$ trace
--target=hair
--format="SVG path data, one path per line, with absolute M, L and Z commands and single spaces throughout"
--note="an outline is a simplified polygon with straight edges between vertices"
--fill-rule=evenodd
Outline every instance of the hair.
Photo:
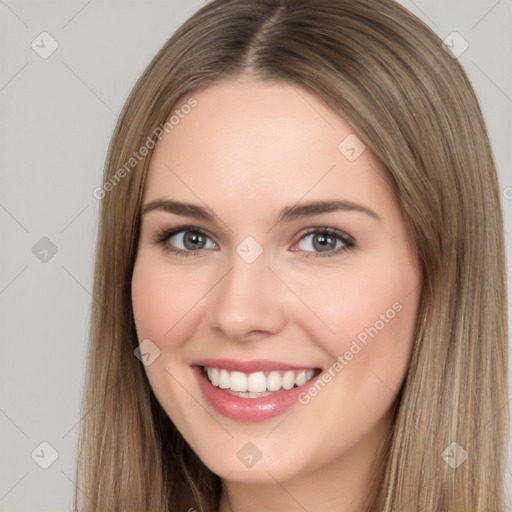
M 367 510 L 383 512 L 415 511 L 502 512 L 504 508 L 505 443 L 508 430 L 508 346 L 506 280 L 502 214 L 498 181 L 489 140 L 476 95 L 458 60 L 442 47 L 442 41 L 426 25 L 393 0 L 215 0 L 202 7 L 173 34 L 139 78 L 125 104 L 110 142 L 103 181 L 111 184 L 101 203 L 96 255 L 90 335 L 76 471 L 74 511 L 109 510 L 164 512 L 194 508 L 203 512 L 218 511 L 221 489 L 220 478 L 208 469 L 186 443 L 153 394 L 141 363 L 133 354 L 138 345 L 131 300 L 131 280 L 137 252 L 142 196 L 151 155 L 136 162 L 128 177 L 119 172 L 143 145 L 157 143 L 157 130 L 181 103 L 217 80 L 246 76 L 303 87 L 317 95 L 347 122 L 381 165 L 410 233 L 423 278 L 410 364 L 395 404 L 395 416 L 387 445 L 377 465 Z M 455 469 L 441 455 L 455 441 L 467 452 L 467 459 Z

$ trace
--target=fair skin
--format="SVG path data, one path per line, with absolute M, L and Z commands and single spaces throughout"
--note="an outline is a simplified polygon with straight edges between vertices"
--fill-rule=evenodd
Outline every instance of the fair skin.
M 133 307 L 139 340 L 150 339 L 161 353 L 145 370 L 152 388 L 162 407 L 206 466 L 222 478 L 223 488 L 220 511 L 360 511 L 369 490 L 369 479 L 382 443 L 390 429 L 392 406 L 402 384 L 410 359 L 413 333 L 421 289 L 421 275 L 402 216 L 379 167 L 368 149 L 352 162 L 337 147 L 354 130 L 313 93 L 294 85 L 242 77 L 224 80 L 191 94 L 199 103 L 157 145 L 150 164 L 142 202 L 144 206 L 156 200 L 171 200 L 207 207 L 215 214 L 213 221 L 181 215 L 157 208 L 144 212 L 132 286 Z M 306 404 L 296 402 L 282 414 L 260 421 L 247 421 L 222 415 L 206 398 L 190 365 L 205 358 L 224 358 L 236 361 L 270 360 L 321 370 L 320 377 L 331 369 L 331 378 Z M 279 211 L 286 206 L 326 200 L 346 200 L 371 210 L 344 209 L 276 222 Z M 249 264 L 235 249 L 250 235 L 263 251 Z M 237 454 L 250 441 L 262 456 L 249 468 Z M 154 242 L 160 231 L 188 225 L 203 233 L 183 231 L 159 244 Z M 346 353 L 366 328 L 374 333 L 352 358 Z M 332 235 L 323 249 L 323 227 L 351 236 L 354 246 Z M 196 253 L 187 257 L 166 250 L 166 246 Z M 332 364 L 344 357 L 341 371 Z

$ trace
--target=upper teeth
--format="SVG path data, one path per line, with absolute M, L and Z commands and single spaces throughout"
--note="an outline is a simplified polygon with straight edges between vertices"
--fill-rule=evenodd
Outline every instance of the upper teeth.
M 290 370 L 284 371 L 258 372 L 247 374 L 237 371 L 229 372 L 224 369 L 205 367 L 208 378 L 214 386 L 224 389 L 229 389 L 235 392 L 254 392 L 277 391 L 282 388 L 287 391 L 295 386 L 301 386 L 311 379 L 316 372 L 312 369 Z

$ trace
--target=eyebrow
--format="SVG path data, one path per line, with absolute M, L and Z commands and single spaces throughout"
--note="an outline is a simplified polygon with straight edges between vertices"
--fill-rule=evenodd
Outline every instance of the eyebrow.
M 339 211 L 354 211 L 364 213 L 383 223 L 382 217 L 374 211 L 363 205 L 346 200 L 324 200 L 322 201 L 313 201 L 284 207 L 280 211 L 275 221 L 276 224 L 293 221 L 302 218 Z M 156 199 L 142 206 L 142 215 L 152 211 L 163 211 L 168 213 L 190 217 L 210 222 L 214 222 L 215 216 L 211 209 L 198 205 L 166 199 Z

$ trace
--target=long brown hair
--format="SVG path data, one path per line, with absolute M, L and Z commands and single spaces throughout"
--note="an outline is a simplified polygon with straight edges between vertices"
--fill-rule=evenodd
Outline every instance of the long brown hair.
M 206 512 L 218 510 L 221 483 L 188 446 L 153 396 L 141 362 L 133 355 L 138 343 L 133 319 L 130 287 L 139 234 L 141 200 L 151 152 L 166 121 L 200 89 L 216 80 L 246 74 L 261 80 L 277 80 L 310 89 L 346 120 L 381 164 L 412 236 L 423 274 L 423 286 L 410 366 L 398 398 L 393 426 L 368 510 L 386 512 L 412 511 L 503 512 L 505 443 L 508 431 L 507 380 L 508 343 L 503 225 L 497 177 L 486 129 L 476 96 L 459 62 L 442 47 L 441 40 L 425 25 L 393 0 L 213 0 L 188 19 L 159 51 L 136 84 L 123 109 L 111 141 L 105 168 L 95 268 L 90 340 L 76 476 L 75 510 L 167 512 L 192 508 Z M 147 156 L 139 158 L 143 146 L 150 148 Z

